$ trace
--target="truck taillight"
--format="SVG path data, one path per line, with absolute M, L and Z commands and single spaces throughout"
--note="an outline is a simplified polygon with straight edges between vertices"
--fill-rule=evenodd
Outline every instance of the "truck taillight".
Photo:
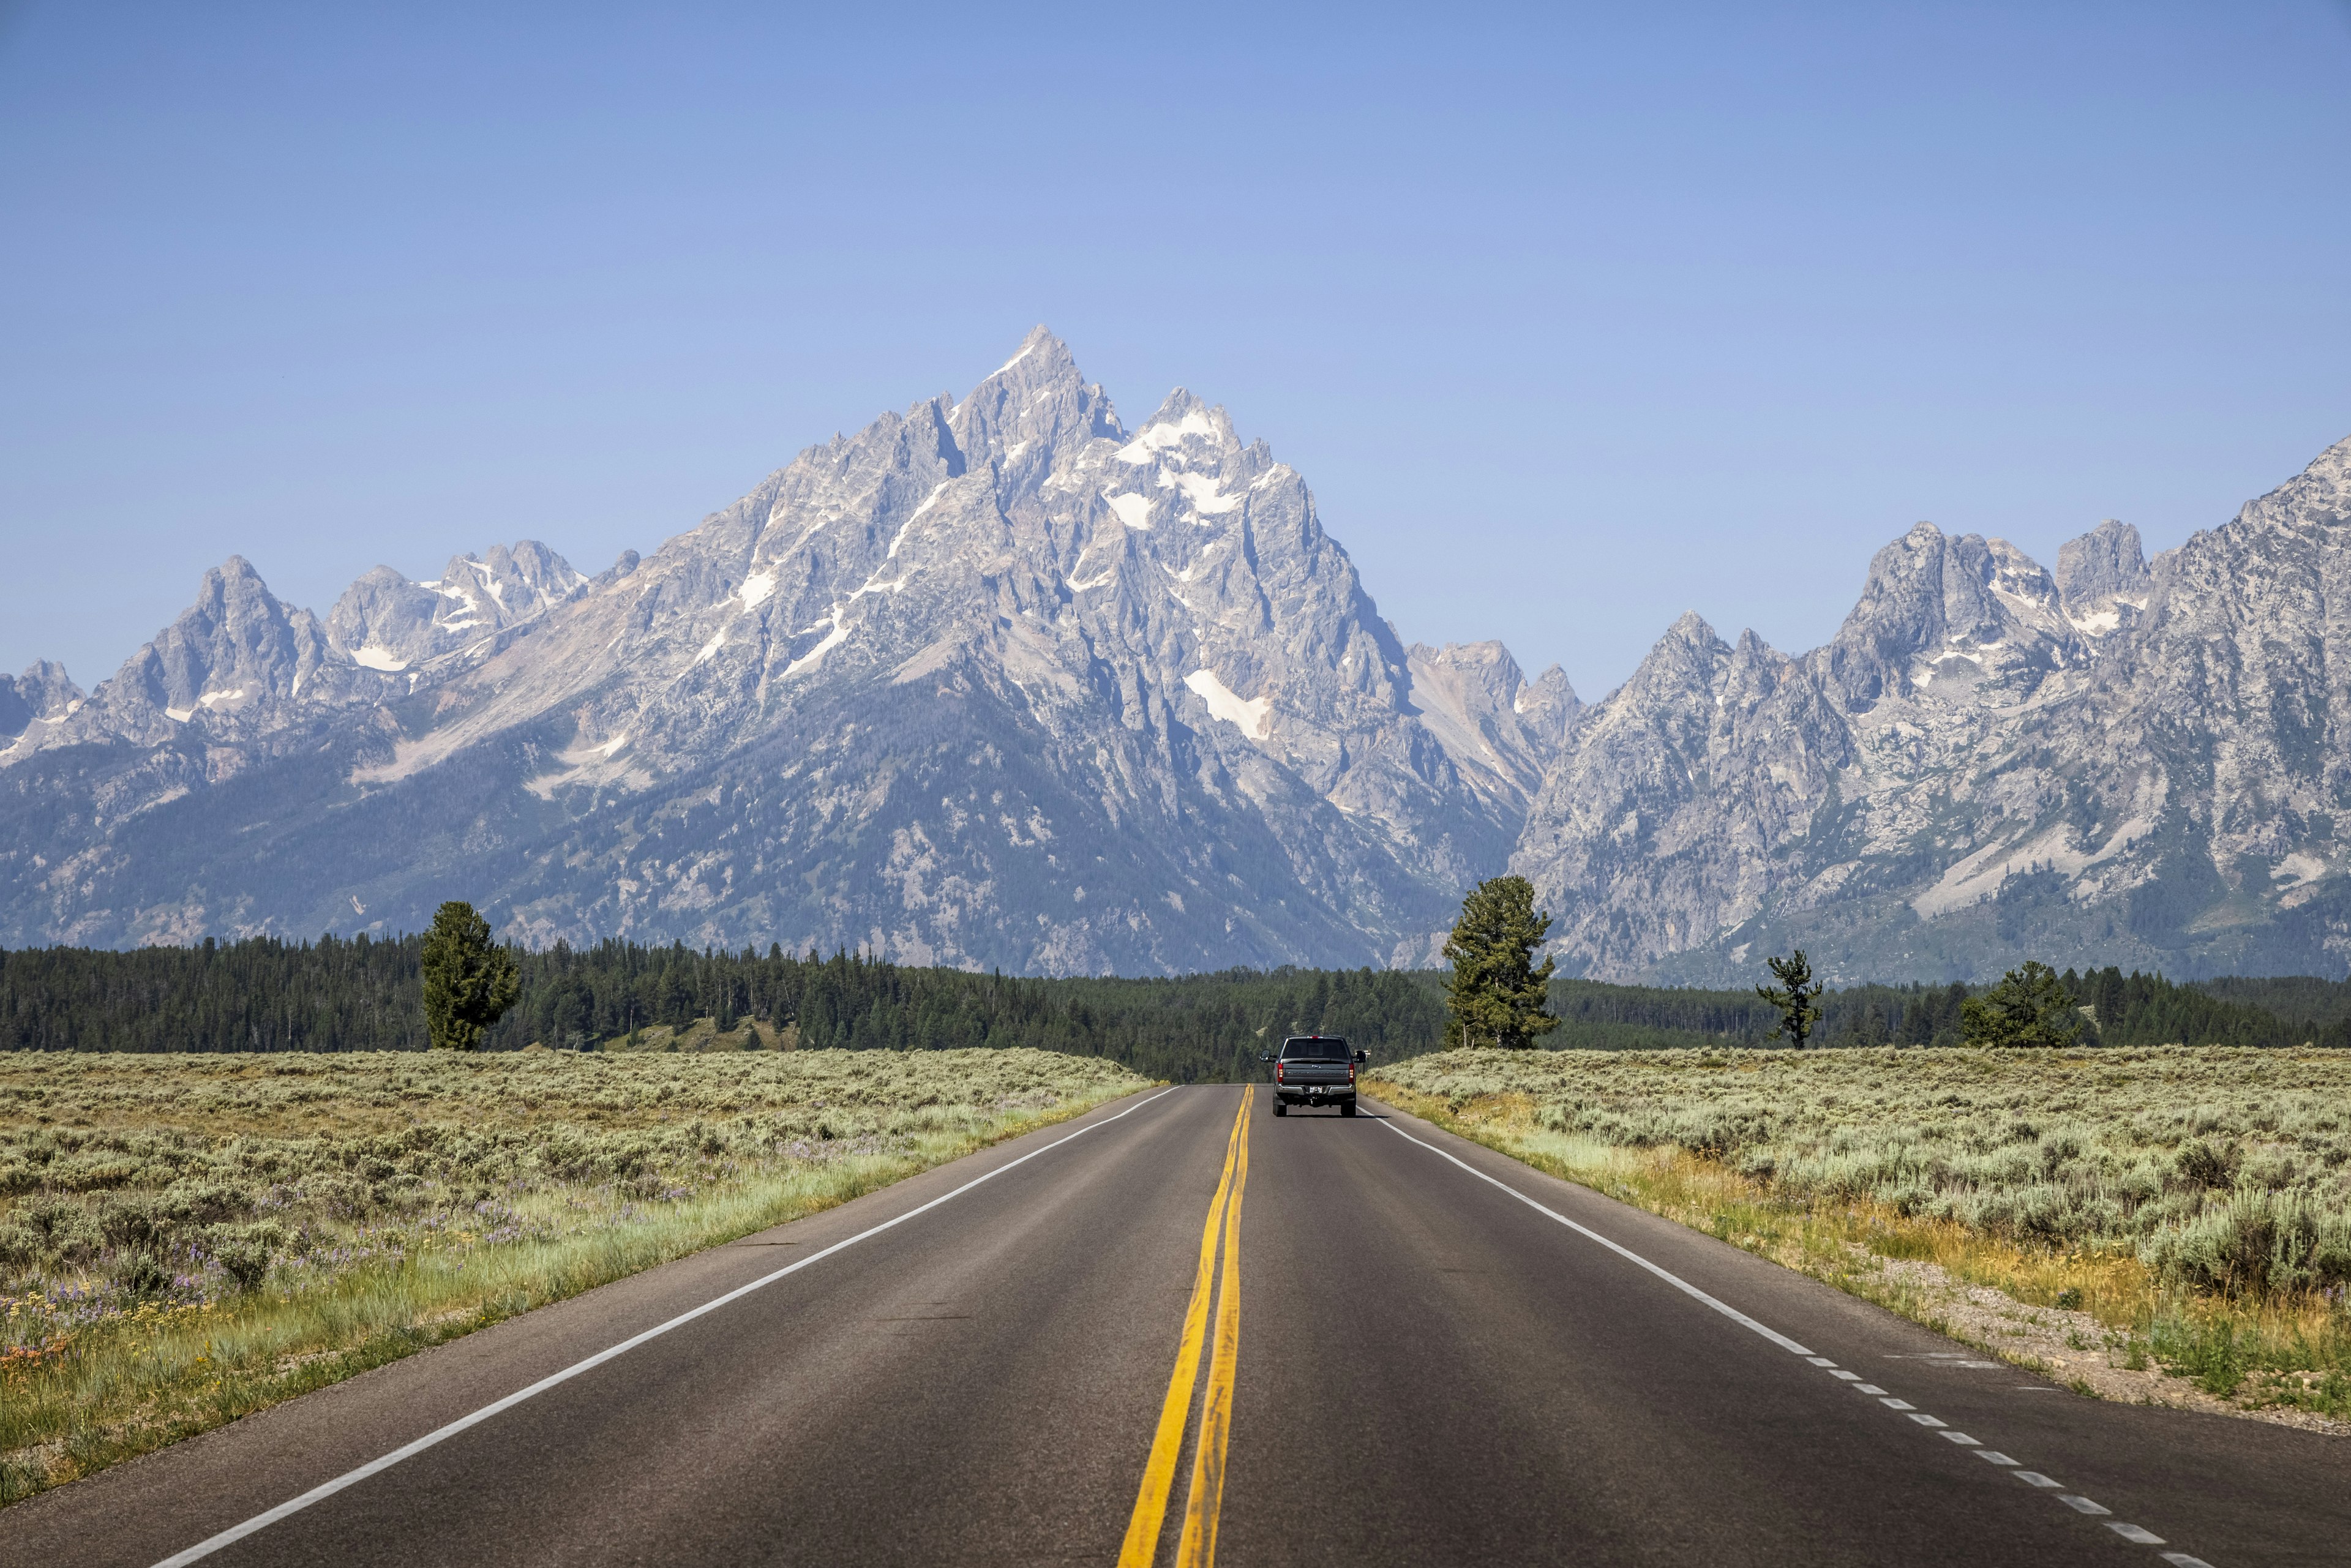
M 1352 1086 L 1356 1081 L 1356 1065 L 1351 1061 L 1349 1065 L 1349 1081 Z
M 1277 1083 L 1284 1082 L 1284 1064 L 1278 1061 L 1275 1065 L 1274 1078 Z

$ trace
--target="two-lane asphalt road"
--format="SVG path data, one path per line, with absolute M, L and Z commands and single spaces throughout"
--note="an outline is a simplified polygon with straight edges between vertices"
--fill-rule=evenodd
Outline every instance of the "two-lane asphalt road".
M 1271 1116 L 1263 1092 L 1226 1086 L 1140 1095 L 820 1215 L 515 1320 L 0 1513 L 0 1563 L 38 1564 L 1007 1563 L 2351 1563 L 2351 1444 L 2272 1426 L 2087 1401 L 1748 1255 L 1392 1114 Z

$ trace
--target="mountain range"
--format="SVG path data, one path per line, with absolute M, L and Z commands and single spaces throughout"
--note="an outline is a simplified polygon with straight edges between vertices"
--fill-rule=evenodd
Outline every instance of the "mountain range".
M 416 930 L 444 897 L 470 898 L 512 939 L 853 947 L 896 960 L 1042 973 L 1169 973 L 1240 966 L 1430 964 L 1468 883 L 1508 869 L 1530 877 L 1555 920 L 1552 951 L 1571 974 L 1686 982 L 1750 978 L 1764 954 L 1801 945 L 1836 979 L 1986 977 L 2026 956 L 2192 974 L 2345 971 L 2351 924 L 2335 827 L 2351 778 L 2351 440 L 2226 523 L 2147 561 L 2132 528 L 2108 520 L 2040 566 L 2004 541 L 1917 526 L 1876 553 L 1855 607 L 1828 645 L 1794 656 L 1683 616 L 1621 688 L 1585 704 L 1556 667 L 1530 681 L 1500 643 L 1407 644 L 1379 613 L 1299 474 L 1183 389 L 1132 430 L 1043 328 L 966 397 L 936 396 L 801 454 L 724 512 L 591 578 L 534 541 L 454 559 L 433 581 L 371 570 L 322 616 L 281 603 L 242 558 L 206 572 L 193 606 L 87 695 L 47 662 L 0 685 L 0 946 Z

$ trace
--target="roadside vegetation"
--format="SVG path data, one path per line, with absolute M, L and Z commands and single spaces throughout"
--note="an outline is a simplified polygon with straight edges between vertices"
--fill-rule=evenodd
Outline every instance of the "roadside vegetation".
M 145 1054 L 0 1052 L 0 1502 L 21 1497 L 478 1327 L 701 1249 L 814 1211 L 1145 1085 L 1115 1063 L 1032 1050 L 938 1051 L 728 1051 Z
M 1935 1293 L 1919 1291 L 1919 1264 L 2064 1316 L 2075 1345 L 2126 1368 L 2160 1367 L 2232 1404 L 2351 1416 L 2351 1054 L 2320 1051 L 2172 1047 L 2105 1050 L 1452 1051 L 1383 1067 L 1365 1090 L 1540 1167 L 1668 1216 L 1946 1328 Z

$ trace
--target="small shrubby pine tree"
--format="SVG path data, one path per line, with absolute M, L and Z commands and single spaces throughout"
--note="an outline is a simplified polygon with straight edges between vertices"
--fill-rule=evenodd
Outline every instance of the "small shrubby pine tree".
M 423 999 L 432 1047 L 466 1051 L 477 1049 L 488 1030 L 514 1003 L 519 992 L 519 974 L 514 956 L 504 946 L 493 943 L 489 925 L 468 902 L 448 901 L 440 905 L 422 948 Z
M 1546 938 L 1552 917 L 1534 912 L 1532 885 L 1523 877 L 1503 876 L 1479 883 L 1465 899 L 1462 913 L 1442 951 L 1453 968 L 1447 982 L 1446 1046 L 1488 1045 L 1510 1049 L 1532 1048 L 1536 1038 L 1557 1027 L 1559 1019 L 1547 1011 L 1548 984 L 1556 965 L 1551 957 L 1533 965 L 1532 955 Z
M 1758 997 L 1779 1009 L 1782 1016 L 1776 1033 L 1786 1035 L 1797 1051 L 1804 1049 L 1813 1026 L 1824 1017 L 1823 1011 L 1813 1003 L 1824 988 L 1824 983 L 1813 977 L 1804 950 L 1798 948 L 1788 958 L 1768 957 L 1766 963 L 1779 985 L 1756 987 Z

